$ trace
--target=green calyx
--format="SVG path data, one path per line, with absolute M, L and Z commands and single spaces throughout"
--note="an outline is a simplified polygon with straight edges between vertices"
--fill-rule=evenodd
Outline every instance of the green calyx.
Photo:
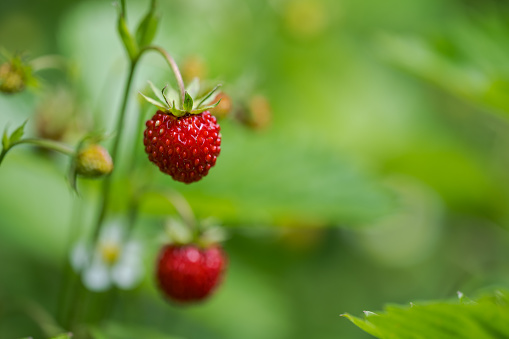
M 32 74 L 32 69 L 30 65 L 22 59 L 20 55 L 10 56 L 4 52 L 7 61 L 0 64 L 0 92 L 7 94 L 14 94 L 23 91 L 28 86 L 36 86 L 36 81 Z
M 222 86 L 220 85 L 216 86 L 206 94 L 198 98 L 198 94 L 200 91 L 200 85 L 198 79 L 194 79 L 185 91 L 184 102 L 180 103 L 179 93 L 167 85 L 160 91 L 156 88 L 154 84 L 149 81 L 150 87 L 157 99 L 149 97 L 140 92 L 140 94 L 146 101 L 155 106 L 164 113 L 173 115 L 176 117 L 181 117 L 187 114 L 197 115 L 216 107 L 220 101 L 213 103 L 215 97 L 212 95 Z M 196 96 L 196 100 L 192 98 Z
M 183 246 L 193 244 L 203 248 L 207 248 L 224 242 L 228 237 L 224 228 L 219 226 L 216 223 L 212 224 L 207 220 L 203 220 L 195 225 L 187 225 L 181 218 L 171 218 L 167 220 L 165 228 L 165 239 L 163 239 L 171 244 Z

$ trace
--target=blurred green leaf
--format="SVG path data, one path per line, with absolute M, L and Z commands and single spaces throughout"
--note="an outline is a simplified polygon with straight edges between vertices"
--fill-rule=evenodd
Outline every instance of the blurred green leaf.
M 124 16 L 120 15 L 118 20 L 118 24 L 117 28 L 120 36 L 123 42 L 125 48 L 131 60 L 135 60 L 138 56 L 139 50 L 138 44 L 131 34 L 127 26 Z
M 159 18 L 152 9 L 142 20 L 139 25 L 136 32 L 136 40 L 140 48 L 149 45 L 153 40 L 156 34 L 159 22 Z
M 181 337 L 177 337 L 166 334 L 147 327 L 131 325 L 120 324 L 114 323 L 109 323 L 103 327 L 105 328 L 91 328 L 90 330 L 92 335 L 94 339 L 117 339 L 134 338 L 167 339 L 178 339 Z
M 17 142 L 18 141 L 23 137 L 24 133 L 24 129 L 27 123 L 27 119 L 23 124 L 18 127 L 11 135 L 9 139 L 9 144 L 12 145 L 12 144 Z
M 6 127 L 3 133 L 2 140 L 2 146 L 4 150 L 8 149 L 9 147 L 9 139 L 7 129 L 7 127 Z
M 312 145 L 304 145 L 295 140 L 288 142 L 276 132 L 256 135 L 249 135 L 239 128 L 223 122 L 222 131 L 224 145 L 216 165 L 204 179 L 194 185 L 179 185 L 160 172 L 154 173 L 154 178 L 160 186 L 171 185 L 184 194 L 199 217 L 213 216 L 225 221 L 225 225 L 251 225 L 255 224 L 285 226 L 324 226 L 335 225 L 348 227 L 380 216 L 391 210 L 394 206 L 390 193 L 373 179 L 352 166 L 338 154 L 328 149 L 317 149 Z M 145 203 L 143 207 L 144 212 L 154 214 L 167 214 L 167 209 L 153 203 Z
M 63 334 L 50 338 L 53 339 L 69 339 L 73 338 L 73 337 L 72 333 L 65 333 L 67 334 Z
M 378 338 L 392 338 L 396 339 L 419 338 L 433 338 L 452 339 L 456 338 L 473 339 L 505 338 L 509 337 L 509 301 L 507 292 L 498 291 L 491 295 L 482 297 L 475 302 L 461 299 L 453 301 L 440 301 L 428 303 L 412 304 L 408 306 L 402 306 L 390 305 L 386 307 L 385 312 L 379 313 L 365 312 L 364 320 L 347 314 L 343 315 L 360 328 Z
M 509 115 L 509 101 L 506 94 L 509 87 L 509 69 L 506 62 L 509 58 L 509 50 L 505 43 L 509 34 L 509 27 L 502 22 L 498 15 L 488 13 L 470 20 L 463 19 L 444 27 L 439 39 L 430 37 L 406 36 L 387 34 L 379 35 L 378 44 L 384 56 L 391 62 L 405 70 L 425 80 L 476 107 L 499 114 Z

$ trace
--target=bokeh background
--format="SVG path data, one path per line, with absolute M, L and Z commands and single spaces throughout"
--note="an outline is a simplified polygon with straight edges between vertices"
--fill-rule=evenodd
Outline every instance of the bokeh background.
M 130 336 L 155 338 L 318 338 L 369 338 L 339 314 L 381 309 L 384 304 L 453 297 L 458 289 L 467 295 L 509 282 L 509 180 L 509 23 L 509 5 L 506 1 L 472 0 L 244 0 L 160 0 L 162 23 L 154 42 L 167 48 L 182 66 L 198 59 L 204 77 L 221 80 L 237 103 L 253 95 L 264 95 L 270 102 L 272 118 L 269 126 L 255 131 L 230 119 L 222 121 L 223 149 L 217 165 L 203 181 L 189 186 L 175 183 L 152 167 L 146 174 L 161 186 L 180 190 L 200 218 L 214 217 L 231 232 L 225 246 L 231 262 L 224 285 L 207 303 L 182 308 L 163 301 L 154 285 L 151 269 L 160 245 L 154 241 L 169 207 L 155 199 L 144 204 L 135 233 L 145 241 L 147 275 L 142 285 L 131 292 L 121 292 L 107 327 L 122 339 Z M 28 135 L 41 134 L 40 121 L 51 126 L 66 120 L 65 112 L 78 112 L 81 119 L 68 140 L 88 129 L 111 131 L 128 63 L 115 29 L 117 11 L 110 1 L 0 0 L 0 46 L 10 51 L 22 51 L 32 58 L 53 53 L 65 57 L 71 75 L 55 71 L 40 72 L 40 87 L 14 96 L 0 96 L 0 127 L 15 126 L 29 118 Z M 76 199 L 65 182 L 66 160 L 62 158 L 20 147 L 10 153 L 0 168 L 0 338 L 44 337 L 37 323 L 16 307 L 18 300 L 34 300 L 50 313 L 55 311 L 70 227 L 86 234 L 94 217 L 93 203 L 99 184 L 88 180 L 81 185 L 86 207 L 79 211 L 78 223 L 68 225 Z M 136 96 L 150 78 L 160 87 L 174 80 L 161 59 L 147 55 L 136 77 L 126 129 L 133 132 L 140 110 L 148 117 L 152 111 L 138 103 Z M 147 8 L 148 1 L 128 0 L 128 23 L 132 28 Z M 143 149 L 128 132 L 122 144 L 123 158 Z M 119 197 L 112 214 L 125 214 L 125 203 Z M 115 196 L 123 197 L 124 179 L 118 179 Z

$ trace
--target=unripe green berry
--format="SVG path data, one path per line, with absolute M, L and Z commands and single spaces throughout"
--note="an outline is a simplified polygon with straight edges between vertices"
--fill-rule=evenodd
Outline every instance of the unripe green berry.
M 105 148 L 99 145 L 95 144 L 91 144 L 81 149 L 78 154 L 76 160 L 76 170 L 77 174 L 85 177 L 94 178 L 100 177 L 108 174 L 112 172 L 113 168 L 113 164 L 111 156 Z

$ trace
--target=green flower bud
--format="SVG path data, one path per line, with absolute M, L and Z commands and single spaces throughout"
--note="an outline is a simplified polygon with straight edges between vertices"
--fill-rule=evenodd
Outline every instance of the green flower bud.
M 111 173 L 113 169 L 113 163 L 111 157 L 108 152 L 105 148 L 99 145 L 95 144 L 90 144 L 81 149 L 78 153 L 76 160 L 76 173 L 82 176 L 91 178 L 95 178 L 103 176 Z
M 11 94 L 20 92 L 26 87 L 27 73 L 27 69 L 24 69 L 23 67 L 13 60 L 13 61 L 6 62 L 0 65 L 0 91 L 7 94 Z

